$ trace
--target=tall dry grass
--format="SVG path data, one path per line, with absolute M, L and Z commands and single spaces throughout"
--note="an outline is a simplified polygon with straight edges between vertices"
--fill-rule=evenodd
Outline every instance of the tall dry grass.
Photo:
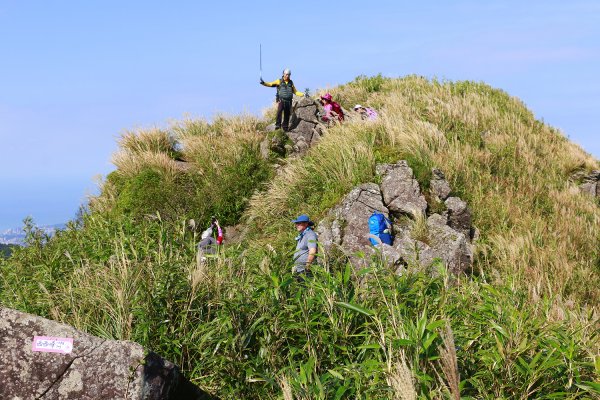
M 121 175 L 129 177 L 135 176 L 147 168 L 154 169 L 158 171 L 169 180 L 173 180 L 180 171 L 175 160 L 165 153 L 149 151 L 143 151 L 136 153 L 128 151 L 121 151 L 114 154 L 112 158 L 112 162 L 117 168 L 117 172 Z
M 440 350 L 440 364 L 444 379 L 444 383 L 448 389 L 453 400 L 460 400 L 460 375 L 459 371 L 453 332 L 449 324 L 447 322 L 445 329 L 441 335 L 442 337 L 443 345 Z
M 322 201 L 327 202 L 328 197 L 337 199 L 341 194 L 372 175 L 371 166 L 374 161 L 374 155 L 370 144 L 374 139 L 373 129 L 360 125 L 350 127 L 339 126 L 330 130 L 329 134 L 322 138 L 318 147 L 312 149 L 304 159 L 291 159 L 268 185 L 268 190 L 255 194 L 250 201 L 249 211 L 246 216 L 250 225 L 256 229 L 267 228 L 266 233 L 272 233 L 284 228 L 289 223 L 289 218 L 301 208 L 310 213 L 318 213 Z M 333 201 L 327 205 L 332 206 Z
M 157 128 L 151 128 L 149 129 L 139 129 L 132 131 L 127 131 L 121 135 L 121 137 L 118 141 L 119 147 L 124 151 L 132 153 L 142 153 L 147 152 L 162 153 L 169 153 L 173 151 L 175 144 L 175 140 L 172 134 L 166 130 L 164 130 Z
M 392 388 L 393 392 L 392 398 L 395 400 L 417 400 L 417 393 L 414 387 L 412 374 L 404 359 L 402 358 L 390 367 L 386 378 L 388 385 Z

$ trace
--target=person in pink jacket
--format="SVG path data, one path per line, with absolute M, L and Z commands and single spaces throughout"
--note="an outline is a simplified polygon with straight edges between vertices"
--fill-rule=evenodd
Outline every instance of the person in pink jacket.
M 333 101 L 330 93 L 326 93 L 325 95 L 321 96 L 321 103 L 323 106 L 325 113 L 321 118 L 323 121 L 327 122 L 333 119 L 336 114 L 338 119 L 341 123 L 344 119 L 344 115 L 341 106 L 337 102 Z

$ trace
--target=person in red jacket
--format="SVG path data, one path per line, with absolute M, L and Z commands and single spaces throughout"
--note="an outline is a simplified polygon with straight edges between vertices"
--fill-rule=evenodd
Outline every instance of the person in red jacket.
M 341 106 L 337 102 L 333 101 L 330 93 L 326 93 L 325 95 L 321 96 L 321 103 L 324 107 L 325 113 L 321 118 L 323 121 L 327 122 L 331 120 L 336 116 L 341 123 L 344 119 L 344 115 Z
M 217 246 L 221 245 L 223 241 L 223 232 L 219 224 L 218 220 L 214 217 L 212 217 L 210 227 L 205 230 L 201 235 L 201 240 L 197 246 L 198 250 L 197 261 L 200 263 L 206 260 L 205 254 L 215 254 L 217 251 Z M 215 240 L 214 233 L 215 227 L 217 235 Z

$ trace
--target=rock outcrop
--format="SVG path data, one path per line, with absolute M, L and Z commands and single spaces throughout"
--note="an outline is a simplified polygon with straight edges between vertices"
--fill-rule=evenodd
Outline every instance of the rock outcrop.
M 318 223 L 319 240 L 326 255 L 340 250 L 357 269 L 365 266 L 373 255 L 381 256 L 387 264 L 396 268 L 398 273 L 402 273 L 406 266 L 428 267 L 437 260 L 442 261 L 451 273 L 457 275 L 465 272 L 472 265 L 473 253 L 471 241 L 473 229 L 471 214 L 465 202 L 457 197 L 447 197 L 450 193 L 450 188 L 441 171 L 433 170 L 433 179 L 441 183 L 436 187 L 431 183 L 432 195 L 444 200 L 447 210 L 440 213 L 433 213 L 426 218 L 427 204 L 418 183 L 414 178 L 412 170 L 404 160 L 396 164 L 377 165 L 377 171 L 382 177 L 381 187 L 374 183 L 366 183 L 355 188 L 343 199 L 341 203 L 330 211 L 325 219 Z M 381 244 L 375 247 L 371 246 L 369 239 L 368 219 L 374 209 L 393 219 L 395 237 L 393 245 Z
M 329 124 L 334 125 L 340 122 L 336 121 L 324 122 L 320 119 L 324 111 L 322 106 L 319 101 L 308 97 L 294 97 L 292 103 L 292 108 L 287 136 L 293 144 L 289 148 L 283 148 L 281 143 L 274 143 L 269 135 L 261 145 L 261 155 L 266 159 L 270 155 L 269 151 L 282 155 L 301 156 L 320 139 L 325 132 Z M 356 112 L 350 112 L 344 109 L 345 122 L 360 118 Z M 274 122 L 265 128 L 266 132 L 271 132 L 276 131 Z
M 148 353 L 139 343 L 101 339 L 79 331 L 70 326 L 36 316 L 5 308 L 0 308 L 0 395 L 2 399 L 137 399 L 153 400 L 172 399 L 215 399 L 191 383 L 180 373 L 178 367 L 153 353 Z M 32 344 L 35 336 L 55 337 L 72 339 L 72 350 L 61 353 L 57 352 L 34 351 Z
M 600 201 L 600 170 L 593 170 L 589 172 L 583 169 L 579 169 L 571 174 L 569 179 L 572 183 L 576 184 L 581 192 L 588 194 Z
M 294 153 L 299 154 L 303 154 L 320 139 L 325 130 L 324 125 L 320 123 L 319 114 L 320 104 L 311 98 L 307 97 L 295 97 L 292 106 L 292 114 L 290 118 L 290 128 L 287 133 L 288 137 L 292 140 L 293 144 Z
M 448 218 L 447 223 L 453 229 L 464 234 L 467 238 L 472 239 L 473 236 L 472 231 L 472 216 L 466 202 L 457 197 L 448 197 L 445 202 L 447 209 Z
M 262 158 L 266 160 L 270 159 L 272 155 L 279 157 L 285 157 L 288 151 L 286 147 L 285 138 L 282 134 L 278 134 L 274 129 L 272 130 L 267 129 L 267 134 L 259 146 L 260 153 Z
M 419 183 L 414 178 L 412 169 L 408 165 L 406 161 L 401 161 L 396 164 L 384 164 L 377 166 L 376 173 L 382 176 L 381 190 L 384 202 L 392 213 L 403 214 L 407 214 L 415 218 L 425 214 L 427 203 L 420 189 Z
M 443 201 L 447 199 L 451 192 L 451 189 L 449 184 L 445 178 L 445 176 L 442 171 L 436 168 L 432 168 L 432 178 L 430 184 L 431 193 L 435 196 L 441 201 Z
M 600 200 L 600 170 L 594 170 L 582 178 L 582 182 L 579 186 L 583 193 L 587 193 L 595 197 Z
M 359 186 L 352 190 L 344 199 L 339 206 L 333 209 L 328 218 L 318 224 L 319 242 L 327 248 L 336 245 L 343 249 L 344 253 L 350 256 L 358 252 L 364 252 L 370 245 L 368 234 L 369 230 L 368 223 L 368 219 L 374 210 L 378 210 L 388 217 L 389 213 L 383 203 L 380 189 L 378 185 L 374 183 L 367 183 Z

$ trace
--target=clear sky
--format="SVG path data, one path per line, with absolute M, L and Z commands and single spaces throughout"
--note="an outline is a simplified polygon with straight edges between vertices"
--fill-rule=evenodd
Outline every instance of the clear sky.
M 46 1 L 0 0 L 0 230 L 18 226 L 28 214 L 40 225 L 66 222 L 74 217 L 86 194 L 95 192 L 94 177 L 107 175 L 113 168 L 109 160 L 116 147 L 116 138 L 125 130 L 163 125 L 186 116 L 211 118 L 215 113 L 258 113 L 273 100 L 273 91 L 259 86 L 259 42 L 262 46 L 263 77 L 267 80 L 279 78 L 282 68 L 289 66 L 298 89 L 313 89 L 345 83 L 360 74 L 396 77 L 413 74 L 449 79 L 484 81 L 522 99 L 537 117 L 556 127 L 589 152 L 600 158 L 600 142 L 597 138 L 600 107 L 600 1 L 469 1 L 441 2 L 389 1 L 218 2 L 182 1 Z

